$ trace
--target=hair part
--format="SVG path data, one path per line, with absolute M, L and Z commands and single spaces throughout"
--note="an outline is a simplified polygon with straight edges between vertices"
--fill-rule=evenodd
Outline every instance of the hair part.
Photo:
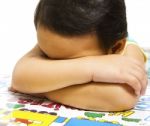
M 50 30 L 51 30 L 59 34 L 67 36 L 73 36 L 82 35 L 94 32 L 101 41 L 102 39 L 102 43 L 100 43 L 100 44 L 106 52 L 107 51 L 115 45 L 117 41 L 126 37 L 127 37 L 127 26 L 126 13 L 126 9 L 124 0 L 40 0 L 40 1 L 36 9 L 34 21 L 36 28 L 38 24 L 39 24 Z

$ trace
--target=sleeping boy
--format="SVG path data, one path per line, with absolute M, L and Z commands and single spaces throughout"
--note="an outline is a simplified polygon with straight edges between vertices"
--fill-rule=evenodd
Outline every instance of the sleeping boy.
M 66 105 L 86 110 L 105 111 L 121 111 L 133 108 L 140 96 L 144 94 L 147 86 L 147 77 L 145 67 L 146 58 L 144 53 L 137 45 L 127 41 L 127 30 L 126 9 L 124 0 L 40 0 L 35 13 L 35 18 L 34 20 L 37 33 L 37 43 L 34 48 L 19 60 L 14 69 L 12 77 L 12 89 L 22 93 L 43 96 L 53 101 Z

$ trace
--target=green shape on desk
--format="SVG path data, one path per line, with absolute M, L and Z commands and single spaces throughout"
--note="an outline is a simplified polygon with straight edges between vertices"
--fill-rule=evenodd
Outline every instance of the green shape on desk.
M 105 116 L 105 114 L 97 113 L 86 112 L 83 114 L 87 117 L 98 118 L 96 117 L 101 118 L 104 116 Z
M 16 109 L 24 107 L 26 105 L 18 104 L 7 103 L 6 107 L 7 106 L 9 108 L 10 108 Z
M 136 122 L 137 123 L 141 121 L 141 119 L 128 118 L 122 118 L 122 120 L 129 122 Z

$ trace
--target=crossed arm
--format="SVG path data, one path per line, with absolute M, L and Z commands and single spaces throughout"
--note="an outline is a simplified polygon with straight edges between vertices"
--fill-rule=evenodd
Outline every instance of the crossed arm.
M 107 82 L 100 82 L 101 78 L 98 81 L 96 78 L 94 83 L 93 78 L 93 70 L 91 73 L 91 68 L 88 69 L 89 63 L 87 59 L 91 57 L 89 57 L 74 59 L 54 61 L 55 60 L 49 60 L 42 52 L 38 46 L 37 46 L 23 57 L 17 64 L 13 74 L 12 81 L 12 87 L 20 92 L 34 94 L 40 93 L 50 99 L 57 102 L 79 108 L 91 110 L 104 111 L 119 111 L 129 109 L 133 107 L 136 103 L 139 97 L 135 95 L 133 88 L 126 84 L 122 82 L 122 84 Z M 144 66 L 144 60 L 143 55 L 138 48 L 134 46 L 131 46 L 126 50 L 125 55 L 132 57 L 142 62 L 139 64 Z M 141 77 L 143 75 L 139 75 L 137 78 Z M 136 85 L 139 83 L 135 81 Z M 146 80 L 144 77 L 142 80 Z M 101 73 L 96 73 L 99 74 Z M 142 82 L 145 83 L 147 82 Z

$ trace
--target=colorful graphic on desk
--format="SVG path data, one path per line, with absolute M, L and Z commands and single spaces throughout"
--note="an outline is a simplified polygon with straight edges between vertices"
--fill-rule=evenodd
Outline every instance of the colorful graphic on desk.
M 0 77 L 0 102 L 1 100 L 0 107 L 0 126 L 150 126 L 150 87 L 148 90 L 148 94 L 144 95 L 146 96 L 141 97 L 134 109 L 128 111 L 120 112 L 116 112 L 112 113 L 112 112 L 107 113 L 105 112 L 101 112 L 85 111 L 72 108 L 43 99 L 32 97 L 28 95 L 21 94 L 9 92 L 7 89 L 8 89 L 8 83 L 9 77 L 5 76 L 4 78 Z
M 44 100 L 35 98 L 29 98 L 29 96 L 20 96 L 19 94 L 17 102 L 14 98 L 8 98 L 8 101 L 2 106 L 6 106 L 4 108 L 0 108 L 0 126 L 7 126 L 5 125 L 14 126 L 131 126 L 138 126 L 138 124 L 145 126 L 145 124 L 149 123 L 150 125 L 150 111 L 144 115 L 143 114 L 141 119 L 138 115 L 142 114 L 143 111 L 132 110 L 123 112 L 106 113 L 100 112 L 96 112 L 84 111 L 71 108 L 59 104 Z M 146 102 L 144 101 L 150 100 L 149 97 L 144 97 L 144 98 L 140 100 Z M 76 113 L 76 116 L 71 116 L 70 113 Z M 138 108 L 142 103 L 141 103 L 136 107 Z M 0 97 L 0 101 L 2 98 L 4 97 Z M 144 110 L 146 109 L 145 107 Z

